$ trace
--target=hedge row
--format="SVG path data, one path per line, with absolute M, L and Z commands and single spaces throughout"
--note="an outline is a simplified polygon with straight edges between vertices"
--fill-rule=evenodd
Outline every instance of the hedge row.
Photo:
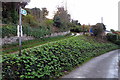
M 106 37 L 107 37 L 107 40 L 120 46 L 120 35 L 112 33 L 108 33 Z
M 36 38 L 39 38 L 49 34 L 51 34 L 51 30 L 44 26 L 37 27 L 37 29 L 35 26 L 35 28 L 28 26 L 23 26 L 22 31 L 23 29 L 23 34 L 26 34 L 28 36 L 32 36 Z M 5 25 L 1 27 L 0 25 L 0 29 L 2 34 L 2 38 L 6 37 L 5 36 L 9 37 L 13 36 L 17 36 L 17 26 L 15 25 Z
M 29 78 L 42 78 L 41 80 L 44 78 L 53 78 L 57 78 L 61 76 L 67 71 L 71 70 L 76 66 L 83 63 L 86 60 L 104 53 L 111 50 L 116 49 L 117 49 L 117 46 L 113 44 L 109 43 L 98 43 L 97 41 L 93 41 L 93 39 L 87 39 L 83 36 L 76 36 L 78 37 L 73 37 L 66 39 L 58 41 L 51 43 L 46 44 L 41 46 L 28 49 L 23 51 L 23 55 L 20 57 L 16 54 L 9 55 L 3 56 L 3 62 L 2 60 L 3 66 L 3 78 L 15 78 L 13 79 L 22 78 L 20 79 Z M 46 79 L 48 80 L 50 79 Z

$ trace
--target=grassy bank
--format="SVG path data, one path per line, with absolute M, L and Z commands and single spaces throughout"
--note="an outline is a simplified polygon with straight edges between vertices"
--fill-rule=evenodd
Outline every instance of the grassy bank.
M 36 46 L 44 44 L 50 42 L 59 40 L 71 37 L 69 35 L 67 36 L 61 36 L 51 37 L 38 39 L 25 41 L 22 42 L 22 49 L 30 48 Z M 13 53 L 19 50 L 19 44 L 18 43 L 15 43 L 11 44 L 3 45 L 1 50 L 2 54 L 6 54 Z
M 71 70 L 75 67 L 83 63 L 87 60 L 94 57 L 98 56 L 104 53 L 118 48 L 118 46 L 114 44 L 106 42 L 99 42 L 92 38 L 88 38 L 84 36 L 75 36 L 77 37 L 72 37 L 50 43 L 39 46 L 32 48 L 27 49 L 23 51 L 23 55 L 19 57 L 17 54 L 5 55 L 3 57 L 3 78 L 12 78 L 14 77 L 15 79 L 19 78 L 23 79 L 28 78 L 43 78 L 40 80 L 47 78 L 49 80 L 48 78 L 57 78 L 63 75 L 66 71 L 70 71 Z

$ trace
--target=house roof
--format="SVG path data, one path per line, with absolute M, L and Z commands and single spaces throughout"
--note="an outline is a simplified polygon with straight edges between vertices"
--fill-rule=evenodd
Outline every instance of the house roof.
M 30 0 L 1 0 L 1 2 L 30 2 Z

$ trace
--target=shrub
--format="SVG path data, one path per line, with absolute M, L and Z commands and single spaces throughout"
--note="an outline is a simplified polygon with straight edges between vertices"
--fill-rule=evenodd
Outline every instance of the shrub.
M 28 35 L 26 36 L 32 36 L 36 38 L 40 38 L 46 35 L 51 33 L 50 29 L 47 29 L 47 28 L 43 26 L 34 28 L 27 26 L 26 28 L 24 25 L 23 29 L 23 33 L 26 34 Z
M 92 28 L 94 36 L 100 36 L 98 37 L 102 36 L 102 35 L 106 29 L 105 25 L 102 23 L 97 23 L 97 24 L 92 26 Z
M 117 48 L 117 46 L 113 44 L 109 43 L 99 43 L 92 40 L 89 40 L 82 36 L 76 36 L 78 37 L 73 37 L 66 39 L 58 41 L 51 43 L 50 43 L 40 46 L 29 49 L 27 49 L 23 51 L 23 55 L 19 57 L 17 54 L 8 55 L 4 55 L 3 58 L 3 62 L 2 60 L 3 66 L 2 65 L 3 73 L 3 79 L 8 78 L 15 78 L 13 79 L 19 78 L 23 79 L 28 78 L 55 78 L 60 76 L 64 74 L 65 71 L 68 71 L 72 69 L 76 66 L 82 63 L 86 60 L 92 57 L 94 57 L 104 53 L 107 51 L 109 51 Z
M 78 33 L 83 31 L 81 26 L 76 26 L 71 29 L 69 30 L 72 32 L 77 32 Z
M 115 42 L 116 41 L 118 36 L 117 35 L 112 33 L 108 33 L 106 37 L 108 38 L 106 39 L 112 42 Z
M 51 33 L 51 30 L 44 26 L 34 28 L 27 25 L 26 25 L 24 26 L 23 27 L 23 34 L 26 34 L 28 36 L 32 36 L 36 38 L 39 38 Z M 15 25 L 6 25 L 1 27 L 0 27 L 2 34 L 2 38 L 6 37 L 5 36 L 9 37 L 13 36 L 17 36 L 17 26 Z
M 1 27 L 0 28 L 2 31 L 2 37 L 3 39 L 6 35 L 8 37 L 13 36 L 17 36 L 17 27 L 14 25 L 5 25 Z
M 32 15 L 29 14 L 23 17 L 23 24 L 28 24 L 32 27 L 38 27 L 39 25 L 39 23 L 36 18 Z
M 114 43 L 118 45 L 120 45 L 120 40 L 116 40 Z

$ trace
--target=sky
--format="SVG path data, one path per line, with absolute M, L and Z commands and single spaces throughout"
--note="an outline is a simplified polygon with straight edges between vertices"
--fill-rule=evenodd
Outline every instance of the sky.
M 36 7 L 42 9 L 40 8 L 46 7 L 49 12 L 48 18 L 52 19 L 57 9 L 57 7 L 59 7 L 64 6 L 66 10 L 67 9 L 69 14 L 70 14 L 72 19 L 77 20 L 82 24 L 86 24 L 95 25 L 96 23 L 100 23 L 101 21 L 101 17 L 103 17 L 103 22 L 106 26 L 107 30 L 114 29 L 114 30 L 118 30 L 118 3 L 120 0 L 31 0 L 31 2 L 25 7 L 28 8 L 32 8 Z

